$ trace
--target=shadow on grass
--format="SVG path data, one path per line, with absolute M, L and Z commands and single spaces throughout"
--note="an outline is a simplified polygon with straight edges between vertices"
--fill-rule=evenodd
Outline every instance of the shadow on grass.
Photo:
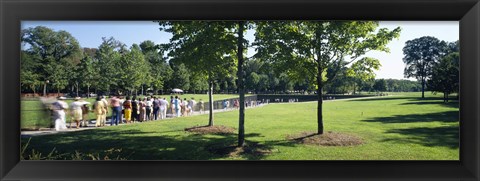
M 431 147 L 435 147 L 439 146 L 446 147 L 453 149 L 459 148 L 459 126 L 445 126 L 443 127 L 436 127 L 432 128 L 426 127 L 411 128 L 403 129 L 393 129 L 386 132 L 387 133 L 391 133 L 407 135 L 410 137 L 406 138 L 402 138 L 398 139 L 399 138 L 384 139 L 383 141 L 398 143 L 405 144 L 410 143 L 422 145 Z
M 359 102 L 376 101 L 384 101 L 397 100 L 401 100 L 410 99 L 409 97 L 393 96 L 383 96 L 385 97 L 371 98 L 363 99 L 359 99 L 349 100 L 350 101 L 355 102 Z
M 95 130 L 88 130 L 76 132 L 58 134 L 32 137 L 29 148 L 47 154 L 51 152 L 54 147 L 60 153 L 67 153 L 72 154 L 76 151 L 83 153 L 91 153 L 95 154 L 106 150 L 115 149 L 122 149 L 121 153 L 112 156 L 119 156 L 128 160 L 201 160 L 224 159 L 231 157 L 229 154 L 219 154 L 208 150 L 214 145 L 217 147 L 228 147 L 235 146 L 237 142 L 237 134 L 217 135 L 203 135 L 183 133 L 168 135 L 157 134 L 161 132 L 144 132 L 140 130 L 110 130 L 99 129 Z M 254 143 L 250 142 L 252 146 L 246 152 L 235 156 L 250 160 L 260 160 L 272 152 L 274 146 L 282 143 L 278 142 L 271 142 L 263 144 Z M 246 138 L 262 137 L 259 133 L 245 134 Z M 24 144 L 29 139 L 21 139 Z
M 379 117 L 371 119 L 363 120 L 361 121 L 370 122 L 391 123 L 407 123 L 428 122 L 458 122 L 459 120 L 459 111 L 446 111 L 442 112 L 423 114 L 415 114 L 401 115 L 397 115 L 386 117 Z
M 399 105 L 439 105 L 452 108 L 459 108 L 459 102 L 455 100 L 451 100 L 447 103 L 443 102 L 443 99 L 431 99 L 428 101 L 423 100 L 419 99 L 411 99 L 411 101 L 410 102 L 406 102 Z

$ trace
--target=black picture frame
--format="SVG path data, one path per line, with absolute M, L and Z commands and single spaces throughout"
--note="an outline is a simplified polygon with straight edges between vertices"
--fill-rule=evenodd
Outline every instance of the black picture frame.
M 170 180 L 451 180 L 462 181 L 479 180 L 479 142 L 479 102 L 480 14 L 480 5 L 477 0 L 175 0 L 115 0 L 0 0 L 0 90 L 0 180 L 9 180 Z M 21 20 L 158 20 L 156 19 L 171 20 L 312 20 L 318 19 L 339 20 L 453 20 L 460 21 L 461 68 L 460 75 L 460 161 L 20 161 L 20 92 L 19 88 L 20 24 Z

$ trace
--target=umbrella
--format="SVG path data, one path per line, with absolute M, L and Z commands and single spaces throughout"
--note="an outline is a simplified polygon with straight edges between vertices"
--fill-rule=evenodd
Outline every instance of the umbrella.
M 183 90 L 176 88 L 171 90 L 173 91 L 171 92 L 178 93 L 183 93 Z

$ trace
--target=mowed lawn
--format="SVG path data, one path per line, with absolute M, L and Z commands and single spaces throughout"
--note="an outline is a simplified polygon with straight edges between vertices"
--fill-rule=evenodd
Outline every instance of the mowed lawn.
M 173 119 L 113 127 L 107 127 L 93 130 L 32 137 L 28 149 L 34 149 L 47 155 L 54 148 L 60 153 L 72 154 L 76 151 L 83 153 L 101 154 L 107 150 L 115 149 L 120 150 L 116 155 L 130 160 L 286 160 L 459 160 L 459 154 L 459 113 L 458 102 L 443 103 L 440 95 L 435 96 L 428 92 L 425 100 L 419 99 L 421 93 L 380 97 L 369 99 L 328 101 L 324 103 L 324 123 L 326 131 L 345 133 L 359 137 L 365 142 L 361 145 L 344 147 L 336 146 L 321 146 L 305 145 L 287 140 L 285 136 L 308 131 L 315 131 L 317 126 L 316 113 L 317 102 L 271 104 L 256 108 L 246 110 L 245 128 L 247 143 L 257 142 L 272 151 L 267 154 L 242 154 L 233 156 L 211 151 L 211 147 L 220 147 L 236 144 L 237 134 L 223 135 L 201 135 L 185 132 L 184 128 L 200 125 L 206 125 L 208 121 L 208 115 Z M 238 128 L 238 111 L 215 113 L 215 124 Z M 22 138 L 22 143 L 26 142 L 29 138 Z
M 41 102 L 35 99 L 30 100 L 21 100 L 21 128 L 25 128 L 28 129 L 46 127 L 51 124 L 52 120 L 48 116 L 49 113 L 44 111 Z M 208 94 L 184 94 L 182 95 L 178 95 L 183 101 L 183 98 L 187 98 L 189 101 L 192 97 L 198 102 L 201 98 L 204 102 L 208 102 Z M 213 97 L 214 100 L 220 100 L 238 97 L 238 94 L 214 94 Z M 169 102 L 172 95 L 158 95 L 155 97 L 165 97 Z M 91 106 L 95 102 L 95 98 L 84 99 L 92 104 L 88 105 Z M 95 116 L 93 112 L 89 112 L 89 119 L 95 119 Z M 69 115 L 67 113 L 67 123 L 70 123 L 71 120 Z M 69 105 L 74 100 L 66 100 Z M 108 116 L 112 115 L 110 110 L 108 115 Z M 142 98 L 146 96 L 138 96 Z

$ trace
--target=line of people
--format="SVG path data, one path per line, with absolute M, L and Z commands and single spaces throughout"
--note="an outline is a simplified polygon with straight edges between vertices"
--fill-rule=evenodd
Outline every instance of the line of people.
M 111 126 L 123 123 L 141 122 L 165 119 L 167 116 L 168 109 L 171 113 L 171 117 L 189 116 L 193 114 L 197 105 L 199 113 L 204 113 L 204 103 L 201 98 L 198 104 L 193 97 L 188 101 L 185 97 L 183 100 L 177 96 L 171 96 L 168 102 L 165 97 L 154 97 L 156 96 L 140 98 L 127 96 L 124 98 L 120 96 L 113 96 L 108 99 L 104 96 L 98 96 L 93 104 L 91 110 L 88 106 L 90 103 L 77 96 L 70 105 L 70 106 L 63 100 L 66 99 L 61 97 L 55 101 L 49 101 L 49 108 L 52 112 L 53 123 L 56 131 L 67 129 L 66 122 L 66 113 L 70 110 L 71 123 L 69 128 L 73 128 L 72 124 L 75 122 L 77 129 L 81 127 L 88 127 L 89 112 L 93 112 L 96 117 L 95 127 L 102 127 L 106 125 L 107 116 L 111 110 L 111 114 L 110 124 Z M 234 108 L 238 108 L 238 100 L 233 101 Z M 45 105 L 47 101 L 42 100 Z M 228 104 L 227 100 L 224 104 Z

